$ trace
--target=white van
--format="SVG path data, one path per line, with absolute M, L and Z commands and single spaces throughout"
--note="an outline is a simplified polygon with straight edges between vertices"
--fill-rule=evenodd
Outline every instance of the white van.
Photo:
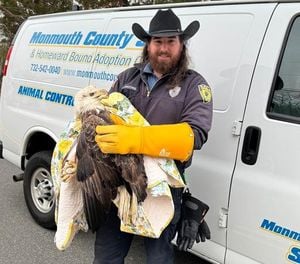
M 300 213 L 299 209 L 300 193 L 300 1 L 260 1 L 226 2 L 211 2 L 82 11 L 31 17 L 20 28 L 8 53 L 2 83 L 0 111 L 0 155 L 24 170 L 24 175 L 15 175 L 16 180 L 24 179 L 24 193 L 29 210 L 37 222 L 46 227 L 53 227 L 53 187 L 49 170 L 51 154 L 60 133 L 72 117 L 73 97 L 77 90 L 90 84 L 108 89 L 118 73 L 131 66 L 139 59 L 143 44 L 131 32 L 131 23 L 136 22 L 147 28 L 150 20 L 159 8 L 171 7 L 181 19 L 183 28 L 196 18 L 201 24 L 200 30 L 188 44 L 192 62 L 191 67 L 205 76 L 213 89 L 214 105 L 213 126 L 207 143 L 201 151 L 195 153 L 193 163 L 187 173 L 187 180 L 193 194 L 211 206 L 206 218 L 211 230 L 211 241 L 194 245 L 192 252 L 214 263 L 246 264 L 263 263 L 300 263 Z

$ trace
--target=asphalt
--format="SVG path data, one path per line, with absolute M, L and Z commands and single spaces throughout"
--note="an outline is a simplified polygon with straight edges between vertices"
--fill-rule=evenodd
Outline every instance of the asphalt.
M 75 264 L 79 264 L 92 263 L 93 255 L 94 234 L 81 232 L 77 234 L 71 245 L 66 251 L 62 252 L 55 247 L 54 240 L 55 231 L 51 231 L 43 228 L 36 224 L 29 213 L 26 206 L 23 194 L 23 189 L 22 182 L 13 183 L 12 175 L 20 172 L 19 169 L 6 161 L 0 159 L 0 264 L 66 264 L 70 263 Z M 143 240 L 140 238 L 135 238 L 125 262 L 127 264 L 141 264 L 146 263 L 145 254 L 143 246 Z M 206 262 L 191 254 L 176 251 L 176 257 L 175 264 L 205 264 Z

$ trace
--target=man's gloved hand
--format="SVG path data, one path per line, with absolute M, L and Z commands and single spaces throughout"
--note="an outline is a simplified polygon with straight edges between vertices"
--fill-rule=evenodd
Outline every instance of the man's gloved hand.
M 192 153 L 194 144 L 194 134 L 192 129 L 188 123 L 180 123 L 178 124 L 154 125 L 141 127 L 122 124 L 99 126 L 96 127 L 96 135 L 95 140 L 99 147 L 103 153 L 120 154 L 143 154 L 156 157 L 164 157 L 184 161 L 189 159 Z
M 191 192 L 187 191 L 183 194 L 182 203 L 182 216 L 180 222 L 178 231 L 176 244 L 177 244 L 179 250 L 186 251 L 187 249 L 191 249 L 196 240 L 197 243 L 201 241 L 205 242 L 205 239 L 210 239 L 210 231 L 205 221 L 204 222 L 204 217 L 209 209 L 209 206 L 195 198 L 191 196 Z
M 193 220 L 181 220 L 180 226 L 178 231 L 176 244 L 177 244 L 179 250 L 182 251 L 187 251 L 188 248 L 192 248 L 193 245 L 197 238 L 198 231 L 199 227 L 199 223 Z
M 200 241 L 205 243 L 206 239 L 210 239 L 211 237 L 210 230 L 205 220 L 203 218 L 203 220 L 199 226 L 198 232 L 196 238 L 196 243 L 199 243 Z

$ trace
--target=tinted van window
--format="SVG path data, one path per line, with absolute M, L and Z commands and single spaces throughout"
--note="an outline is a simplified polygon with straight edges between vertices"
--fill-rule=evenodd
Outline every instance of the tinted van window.
M 276 80 L 271 100 L 268 111 L 271 117 L 282 119 L 285 119 L 293 121 L 300 122 L 300 16 L 294 20 L 291 28 L 290 33 L 287 40 L 286 45 L 281 62 L 278 74 Z

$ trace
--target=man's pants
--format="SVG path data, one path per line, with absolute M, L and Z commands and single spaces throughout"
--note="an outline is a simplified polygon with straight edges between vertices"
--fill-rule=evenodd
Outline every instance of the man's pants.
M 128 252 L 134 235 L 120 231 L 120 221 L 117 215 L 117 209 L 113 204 L 105 224 L 98 229 L 96 233 L 95 250 L 95 256 L 93 264 L 123 264 Z M 150 264 L 172 264 L 174 261 L 174 255 L 173 246 L 171 242 L 175 236 L 177 224 L 180 218 L 181 210 L 181 203 L 182 189 L 177 189 L 171 188 L 175 210 L 174 216 L 171 222 L 162 233 L 158 239 L 148 238 L 144 237 L 144 242 L 146 251 L 147 263 Z

